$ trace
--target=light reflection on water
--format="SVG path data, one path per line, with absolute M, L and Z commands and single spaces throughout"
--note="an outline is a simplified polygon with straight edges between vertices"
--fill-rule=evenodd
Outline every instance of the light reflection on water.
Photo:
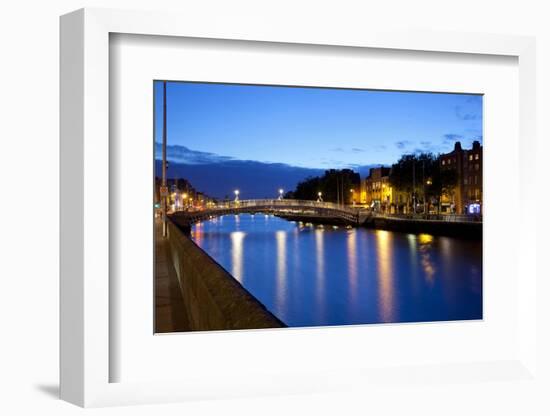
M 445 237 L 436 237 L 425 234 L 416 235 L 377 230 L 319 227 L 286 221 L 276 217 L 242 214 L 237 216 L 231 215 L 203 222 L 193 227 L 193 239 L 241 283 L 271 311 L 290 326 L 334 325 L 391 322 L 406 322 L 469 319 L 481 319 L 482 312 L 481 243 Z
M 244 239 L 246 234 L 241 231 L 234 231 L 230 233 L 231 247 L 231 254 L 232 252 L 231 261 L 231 274 L 241 283 L 243 283 L 243 245 Z M 199 241 L 196 243 L 200 245 Z
M 378 257 L 377 255 L 379 268 L 378 273 L 379 296 L 378 297 L 380 322 L 393 322 L 396 314 L 394 303 L 394 282 L 392 259 L 393 254 L 391 245 L 392 233 L 384 230 L 375 230 Z
M 277 255 L 276 259 L 277 263 L 277 281 L 276 300 L 277 312 L 281 313 L 284 308 L 286 297 L 287 262 L 286 259 L 287 255 L 286 242 L 286 238 L 287 232 L 280 230 L 275 232 L 277 243 Z

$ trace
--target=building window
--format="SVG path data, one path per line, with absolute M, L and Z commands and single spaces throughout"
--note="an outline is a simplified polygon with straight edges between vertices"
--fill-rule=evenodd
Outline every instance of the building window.
M 464 185 L 468 185 L 468 179 L 466 178 L 464 178 Z
M 479 160 L 479 154 L 475 154 L 475 160 Z
M 445 160 L 442 160 L 442 164 L 444 167 L 445 163 Z
M 479 164 L 475 164 L 475 170 L 478 171 L 479 169 Z
M 470 161 L 473 160 L 473 154 L 472 156 L 470 153 L 469 158 Z
M 474 176 L 474 184 L 477 185 L 478 183 L 478 176 L 476 176 L 478 175 Z

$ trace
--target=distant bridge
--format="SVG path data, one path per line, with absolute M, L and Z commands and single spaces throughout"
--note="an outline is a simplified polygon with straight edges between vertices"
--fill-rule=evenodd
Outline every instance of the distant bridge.
M 358 209 L 333 203 L 307 200 L 281 199 L 257 199 L 251 200 L 233 201 L 219 204 L 201 209 L 177 211 L 170 216 L 179 224 L 190 224 L 218 216 L 243 213 L 270 213 L 291 219 L 315 222 L 323 221 L 330 222 L 339 222 L 351 225 L 361 225 L 370 214 L 363 212 Z

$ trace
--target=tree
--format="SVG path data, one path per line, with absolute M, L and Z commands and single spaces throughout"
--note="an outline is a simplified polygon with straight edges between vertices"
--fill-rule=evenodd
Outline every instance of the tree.
M 352 204 L 352 193 L 349 191 L 358 187 L 360 183 L 360 178 L 359 174 L 350 169 L 346 169 L 338 170 L 332 169 L 325 171 L 324 176 L 314 177 L 308 177 L 297 185 L 295 190 L 287 193 L 285 197 L 297 199 L 312 200 L 317 200 L 319 192 L 322 192 L 323 200 L 329 202 L 338 202 L 348 204 Z
M 429 212 L 430 202 L 434 199 L 439 200 L 441 195 L 442 181 L 441 170 L 438 157 L 431 153 L 420 153 L 418 154 L 407 154 L 402 156 L 396 164 L 392 165 L 390 173 L 390 185 L 398 192 L 403 192 L 407 194 L 407 206 L 421 202 L 424 204 L 426 211 Z M 447 185 L 448 178 L 445 182 Z
M 441 199 L 443 195 L 447 195 L 452 198 L 456 189 L 458 180 L 458 175 L 456 169 L 452 168 L 442 169 L 440 165 L 439 169 L 438 186 L 438 213 L 440 210 L 440 205 Z

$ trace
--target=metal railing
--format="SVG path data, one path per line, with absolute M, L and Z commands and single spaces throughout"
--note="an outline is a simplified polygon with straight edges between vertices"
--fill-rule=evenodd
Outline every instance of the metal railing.
M 352 214 L 357 214 L 358 210 L 344 205 L 328 202 L 324 202 L 308 200 L 282 199 L 254 199 L 252 200 L 248 200 L 230 201 L 221 203 L 205 208 L 207 210 L 220 210 L 240 208 L 258 208 L 265 207 L 284 208 L 293 207 L 300 208 L 309 207 L 317 209 L 321 208 L 346 212 Z
M 480 215 L 447 214 L 393 214 L 377 213 L 373 212 L 371 215 L 378 218 L 384 218 L 400 220 L 419 220 L 432 221 L 455 222 L 482 222 L 482 216 Z
M 175 215 L 182 215 L 189 222 L 199 221 L 205 218 L 233 213 L 252 211 L 264 211 L 294 214 L 298 212 L 303 215 L 312 213 L 315 216 L 330 218 L 340 218 L 353 223 L 357 223 L 360 219 L 359 211 L 360 210 L 329 202 L 314 201 L 308 200 L 276 199 L 258 199 L 254 200 L 248 200 L 230 201 L 209 206 L 199 209 L 190 209 L 176 212 Z

